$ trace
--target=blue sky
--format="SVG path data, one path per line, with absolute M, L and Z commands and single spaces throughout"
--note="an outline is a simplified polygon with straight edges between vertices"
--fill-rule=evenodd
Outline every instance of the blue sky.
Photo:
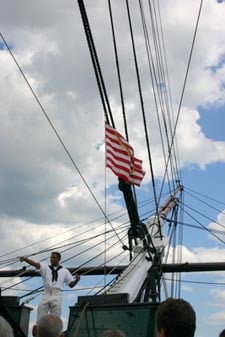
M 8 268 L 21 268 L 16 256 L 35 253 L 46 249 L 50 244 L 54 246 L 60 240 L 52 238 L 48 243 L 42 240 L 57 235 L 64 239 L 64 232 L 71 229 L 73 234 L 79 236 L 83 229 L 96 231 L 98 230 L 88 222 L 102 217 L 102 213 L 80 176 L 74 168 L 4 45 L 0 40 L 0 112 L 1 116 L 0 149 L 1 160 L 0 181 L 0 255 L 10 252 L 9 256 L 15 263 Z M 86 182 L 108 215 L 125 207 L 121 194 L 118 190 L 116 177 L 105 167 L 104 140 L 104 115 L 77 4 L 70 0 L 39 1 L 28 5 L 25 0 L 18 2 L 14 0 L 2 5 L 0 16 L 1 32 L 9 45 L 46 112 L 49 116 Z M 210 218 L 199 217 L 195 212 L 194 217 L 207 227 L 218 229 L 217 220 L 225 225 L 224 212 L 225 206 L 224 190 L 225 154 L 225 95 L 224 80 L 225 66 L 224 1 L 206 0 L 203 5 L 200 21 L 181 109 L 176 138 L 179 152 L 179 158 L 186 205 L 198 210 Z M 177 112 L 199 7 L 197 1 L 161 0 L 160 6 L 173 108 Z M 138 158 L 142 159 L 146 175 L 141 186 L 137 191 L 138 202 L 151 199 L 153 194 L 144 134 L 127 24 L 124 13 L 125 5 L 119 0 L 115 0 L 113 6 L 123 81 L 130 141 Z M 99 1 L 86 0 L 86 5 L 112 109 L 118 131 L 123 133 L 123 124 L 108 15 L 107 5 Z M 191 301 L 196 310 L 198 319 L 196 337 L 215 337 L 224 328 L 225 308 L 225 293 L 222 286 L 209 284 L 183 282 L 181 296 Z M 137 3 L 132 2 L 131 8 L 141 74 L 147 119 L 157 189 L 159 190 L 164 170 L 164 164 L 156 121 L 154 101 L 152 97 L 152 85 L 150 80 Z M 183 260 L 192 262 L 223 261 L 225 252 L 224 244 L 210 237 L 208 233 L 184 226 Z M 225 283 L 224 272 L 216 273 L 184 274 L 182 279 L 189 280 Z M 67 322 L 68 306 L 74 303 L 79 291 L 65 292 L 63 314 L 65 326 Z M 222 202 L 217 204 L 204 198 L 207 203 L 217 205 L 217 209 L 210 209 L 192 197 L 190 193 L 202 199 L 196 192 Z M 97 279 L 83 276 L 78 289 L 97 284 Z M 40 279 L 33 279 L 21 286 L 26 290 L 40 286 Z M 28 302 L 34 309 L 31 315 L 31 325 L 35 320 L 38 297 Z M 80 265 L 84 258 L 78 257 L 66 263 Z M 34 255 L 34 259 L 48 258 L 48 253 Z M 3 287 L 12 284 L 11 280 L 0 280 Z M 188 224 L 196 225 L 195 221 L 186 216 Z M 64 258 L 68 257 L 71 252 L 66 252 Z M 105 188 L 108 196 L 105 202 Z M 10 290 L 9 294 L 18 292 Z M 82 294 L 89 292 L 85 289 Z
M 217 107 L 210 106 L 206 108 L 203 108 L 199 107 L 199 111 L 201 114 L 200 123 L 203 131 L 208 138 L 212 138 L 212 139 L 220 141 L 224 141 L 225 135 L 224 136 L 223 123 L 225 118 L 224 115 L 224 107 L 223 105 L 221 106 L 215 106 Z

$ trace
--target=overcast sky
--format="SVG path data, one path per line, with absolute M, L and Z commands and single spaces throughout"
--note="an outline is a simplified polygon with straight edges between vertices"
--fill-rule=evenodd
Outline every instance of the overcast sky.
M 0 154 L 1 158 L 0 181 L 0 219 L 1 223 L 0 248 L 1 255 L 40 241 L 46 238 L 73 228 L 81 232 L 81 225 L 102 217 L 102 209 L 105 204 L 105 188 L 107 187 L 107 211 L 111 213 L 121 210 L 124 202 L 116 186 L 118 180 L 109 170 L 105 170 L 104 135 L 104 114 L 82 24 L 77 2 L 69 0 L 2 1 L 0 15 L 1 34 L 7 42 L 43 108 L 75 164 L 74 166 L 24 79 L 2 40 L 0 40 L 0 112 L 1 116 L 0 131 Z M 224 187 L 225 157 L 225 91 L 224 87 L 225 69 L 225 30 L 224 25 L 225 3 L 214 0 L 205 0 L 203 5 L 180 115 L 176 139 L 179 151 L 179 159 L 184 185 L 222 202 L 205 225 L 211 228 L 218 228 L 214 221 L 225 223 L 224 215 L 225 203 Z M 173 108 L 177 113 L 199 8 L 200 1 L 159 0 Z M 142 159 L 146 175 L 137 194 L 143 199 L 152 193 L 151 181 L 142 120 L 126 13 L 125 1 L 112 0 L 112 4 L 124 90 L 130 141 L 138 158 Z M 124 133 L 108 10 L 107 1 L 87 0 L 85 3 L 117 129 Z M 201 286 L 202 293 L 194 284 L 186 284 L 181 295 L 192 302 L 199 314 L 197 337 L 217 336 L 220 330 L 225 327 L 225 291 L 222 286 Z M 160 181 L 164 173 L 164 166 L 159 135 L 156 131 L 156 117 L 138 7 L 138 1 L 131 0 L 131 11 L 146 110 L 147 122 L 149 127 L 155 177 Z M 191 262 L 224 261 L 225 248 L 222 243 L 206 234 L 202 236 L 193 233 L 184 245 L 183 259 Z M 225 282 L 225 274 L 221 273 L 205 274 L 201 280 L 212 282 Z M 45 243 L 35 246 L 35 252 L 45 248 Z M 18 254 L 31 254 L 33 248 L 28 248 Z M 22 266 L 17 263 L 12 268 L 18 268 Z M 35 300 L 31 305 L 36 306 Z

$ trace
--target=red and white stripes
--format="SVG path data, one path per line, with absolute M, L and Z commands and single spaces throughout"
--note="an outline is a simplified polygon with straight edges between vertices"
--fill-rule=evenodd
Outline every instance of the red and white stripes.
M 140 186 L 142 180 L 145 174 L 145 173 L 142 169 L 142 161 L 134 157 L 134 150 L 122 135 L 116 130 L 107 124 L 106 124 L 105 128 L 106 150 L 106 167 L 108 167 L 119 177 L 127 182 L 135 185 Z

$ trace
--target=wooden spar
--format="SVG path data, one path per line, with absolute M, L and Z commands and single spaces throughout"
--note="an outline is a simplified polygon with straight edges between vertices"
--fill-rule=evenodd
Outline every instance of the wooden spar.
M 176 190 L 174 191 L 173 196 L 172 194 L 164 204 L 159 210 L 159 217 L 164 220 L 166 219 L 168 213 L 174 208 L 177 203 L 177 198 L 175 198 L 175 197 L 177 193 L 182 191 L 183 190 L 183 186 L 181 185 L 182 186 L 178 186 Z
M 220 271 L 225 271 L 225 262 L 217 262 L 195 263 L 191 263 L 185 262 L 187 263 L 173 264 L 161 264 L 162 269 L 162 273 L 183 272 L 197 272 Z M 115 267 L 110 266 L 102 267 L 97 267 L 75 268 L 67 268 L 72 273 L 73 273 L 79 270 L 80 274 L 85 276 L 94 275 L 103 275 L 110 272 L 112 275 L 119 274 L 128 266 L 122 265 Z M 28 270 L 22 269 L 17 270 L 0 270 L 0 278 L 9 277 L 40 277 L 39 273 L 33 269 Z
M 85 276 L 94 275 L 103 275 L 111 273 L 109 274 L 115 275 L 119 274 L 128 266 L 122 265 L 120 266 L 115 266 L 117 267 L 112 266 L 108 266 L 98 267 L 100 266 L 94 267 L 81 267 L 83 268 L 77 267 L 68 267 L 67 269 L 73 274 L 78 273 L 81 275 L 87 275 Z M 13 270 L 0 270 L 0 278 L 3 277 L 38 277 L 41 275 L 34 269 L 26 269 L 26 267 L 21 268 L 23 269 Z

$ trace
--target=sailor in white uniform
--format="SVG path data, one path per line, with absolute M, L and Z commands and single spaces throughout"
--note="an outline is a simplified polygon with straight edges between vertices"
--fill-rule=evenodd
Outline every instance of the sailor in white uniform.
M 31 265 L 35 267 L 37 271 L 41 274 L 43 281 L 44 289 L 43 293 L 42 298 L 38 306 L 37 313 L 37 322 L 44 316 L 49 313 L 55 316 L 61 317 L 61 306 L 62 298 L 61 294 L 63 289 L 64 282 L 71 288 L 75 286 L 80 279 L 80 277 L 77 273 L 74 277 L 69 271 L 69 270 L 60 265 L 59 262 L 61 258 L 61 254 L 57 252 L 52 252 L 50 258 L 50 265 L 42 262 L 37 262 L 30 259 L 24 256 L 19 257 L 21 262 L 24 261 Z

